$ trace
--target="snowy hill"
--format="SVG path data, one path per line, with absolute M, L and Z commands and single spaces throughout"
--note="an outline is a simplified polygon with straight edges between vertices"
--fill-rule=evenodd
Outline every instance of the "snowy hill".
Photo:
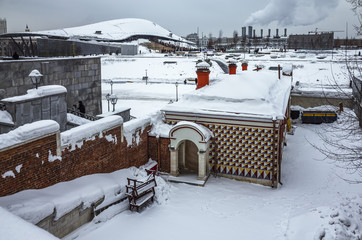
M 153 36 L 166 39 L 175 41 L 188 42 L 188 41 L 176 35 L 157 24 L 147 20 L 143 19 L 129 18 L 124 19 L 120 19 L 108 21 L 101 22 L 77 27 L 53 30 L 43 31 L 37 32 L 41 34 L 56 36 L 61 37 L 80 39 L 93 39 L 117 41 L 125 40 L 134 36 Z

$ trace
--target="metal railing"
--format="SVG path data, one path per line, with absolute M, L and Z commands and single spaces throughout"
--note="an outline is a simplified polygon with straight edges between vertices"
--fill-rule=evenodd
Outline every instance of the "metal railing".
M 67 111 L 67 113 L 70 113 L 77 116 L 93 121 L 95 121 L 101 118 L 94 116 L 79 112 L 78 110 L 75 110 L 71 108 L 68 108 Z

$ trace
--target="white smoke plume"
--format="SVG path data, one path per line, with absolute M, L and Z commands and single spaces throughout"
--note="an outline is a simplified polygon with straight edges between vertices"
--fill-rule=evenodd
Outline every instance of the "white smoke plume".
M 245 23 L 247 25 L 267 25 L 272 22 L 276 21 L 278 25 L 283 26 L 301 26 L 313 24 L 318 22 L 326 18 L 330 14 L 332 10 L 336 8 L 338 4 L 338 0 L 270 0 L 269 4 L 268 4 L 262 9 L 251 14 L 248 18 Z

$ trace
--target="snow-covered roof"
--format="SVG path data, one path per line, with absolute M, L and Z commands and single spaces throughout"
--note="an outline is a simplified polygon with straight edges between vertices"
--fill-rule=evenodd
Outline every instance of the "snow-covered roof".
M 12 97 L 3 99 L 0 101 L 9 102 L 16 102 L 23 101 L 31 99 L 37 98 L 54 95 L 58 94 L 67 93 L 67 89 L 65 87 L 58 85 L 48 85 L 46 86 L 42 86 L 37 88 L 39 89 L 31 89 L 27 90 L 27 94 L 19 96 Z
M 218 115 L 227 115 L 237 117 L 247 117 L 269 119 L 276 118 L 283 119 L 289 99 L 291 85 L 291 81 L 290 77 L 283 77 L 279 80 L 277 73 L 266 71 L 245 71 L 236 75 L 223 75 L 211 84 L 200 89 L 184 95 L 182 99 L 178 102 L 165 106 L 161 111 L 172 112 L 197 114 Z
M 4 149 L 8 147 L 13 146 L 17 144 L 29 141 L 48 134 L 56 132 L 59 130 L 59 124 L 56 122 L 52 120 L 43 120 L 35 122 L 28 124 L 26 124 L 17 128 L 16 129 L 4 134 L 0 134 L 0 149 Z
M 41 31 L 36 33 L 42 34 L 61 37 L 78 39 L 79 38 L 97 39 L 104 40 L 108 40 L 115 41 L 124 40 L 133 36 L 140 35 L 144 35 L 160 37 L 176 41 L 190 42 L 176 35 L 157 24 L 145 19 L 129 18 L 119 19 L 101 22 L 77 27 L 43 31 Z

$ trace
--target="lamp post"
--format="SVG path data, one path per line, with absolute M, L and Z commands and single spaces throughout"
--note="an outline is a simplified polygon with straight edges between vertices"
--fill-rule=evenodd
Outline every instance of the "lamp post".
M 108 113 L 110 110 L 110 96 L 111 96 L 108 92 L 106 95 L 106 99 L 108 103 Z
M 178 100 L 178 82 L 175 83 L 176 89 L 176 103 Z
M 111 87 L 111 94 L 113 94 L 113 81 L 111 79 L 110 83 Z
M 118 99 L 116 95 L 115 94 L 111 94 L 110 96 L 110 100 L 113 106 L 113 113 L 115 110 L 115 106 L 117 102 Z
M 33 84 L 35 85 L 36 89 L 38 89 L 38 85 L 40 84 L 42 76 L 43 76 L 38 70 L 34 69 L 29 75 L 30 78 Z

